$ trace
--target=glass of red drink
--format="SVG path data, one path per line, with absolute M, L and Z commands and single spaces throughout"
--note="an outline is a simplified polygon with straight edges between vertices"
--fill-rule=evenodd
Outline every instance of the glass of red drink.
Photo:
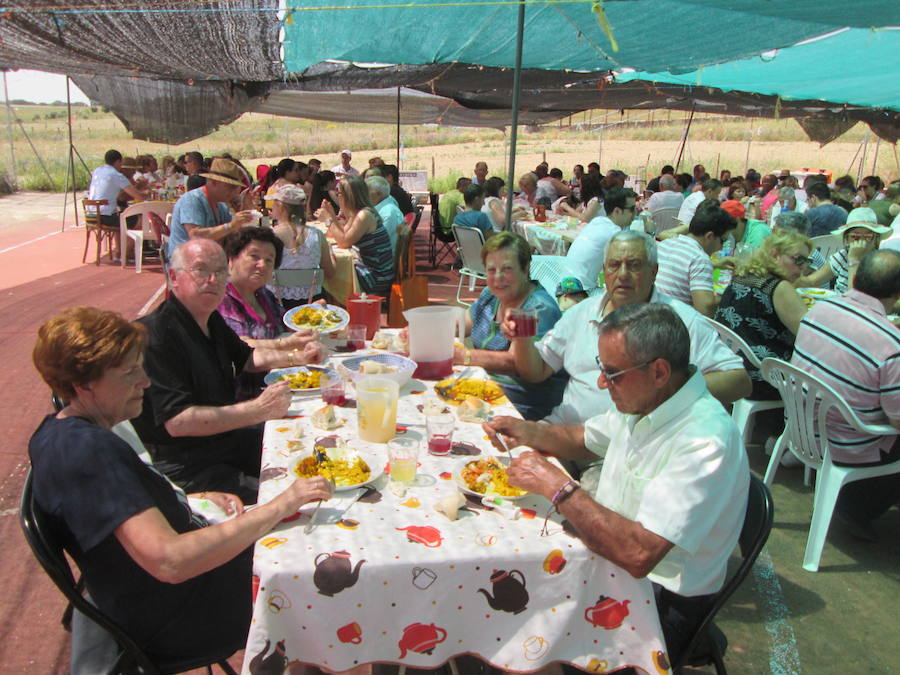
M 348 346 L 355 350 L 360 350 L 365 348 L 367 326 L 364 324 L 352 324 L 348 326 Z
M 320 381 L 320 391 L 322 400 L 327 404 L 340 406 L 346 403 L 345 384 L 341 377 L 337 375 L 322 374 Z
M 428 452 L 433 455 L 444 456 L 450 453 L 456 420 L 454 413 L 450 411 L 426 414 L 426 433 L 428 445 Z
M 509 311 L 509 318 L 515 322 L 516 326 L 516 337 L 533 337 L 537 335 L 538 319 L 538 311 L 531 309 L 516 308 Z

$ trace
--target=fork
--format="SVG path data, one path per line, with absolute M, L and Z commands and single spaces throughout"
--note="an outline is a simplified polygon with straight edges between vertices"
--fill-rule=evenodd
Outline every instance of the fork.
M 445 384 L 435 384 L 434 388 L 437 393 L 446 398 L 451 396 L 452 390 L 456 383 L 460 380 L 472 370 L 470 367 L 465 368 Z
M 314 521 L 318 512 L 322 504 L 325 500 L 319 500 L 312 514 L 309 522 L 304 529 L 304 534 L 308 534 L 312 532 L 318 524 Z M 317 464 L 320 466 L 328 462 L 327 457 L 319 445 L 314 445 L 313 454 Z M 327 479 L 333 491 L 335 487 L 335 483 L 332 477 L 329 476 Z

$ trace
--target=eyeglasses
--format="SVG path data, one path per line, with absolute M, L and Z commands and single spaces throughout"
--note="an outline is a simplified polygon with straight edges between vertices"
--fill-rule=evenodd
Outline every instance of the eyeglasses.
M 604 366 L 600 360 L 599 354 L 595 358 L 601 374 L 605 377 L 607 381 L 611 382 L 622 375 L 626 373 L 645 367 L 657 359 L 651 359 L 634 366 L 621 370 L 609 369 Z
M 210 276 L 214 276 L 217 282 L 227 282 L 230 276 L 230 274 L 227 268 L 220 268 L 214 270 L 204 266 L 196 266 L 185 269 L 196 281 L 204 281 L 210 278 Z
M 872 241 L 875 237 L 875 233 L 870 233 L 854 234 L 856 233 L 847 235 L 850 241 Z
M 805 267 L 809 266 L 812 262 L 812 257 L 800 255 L 796 255 L 791 257 L 795 264 L 800 267 Z
M 642 271 L 646 263 L 644 260 L 636 259 L 632 260 L 610 260 L 605 263 L 604 268 L 607 273 L 614 274 L 620 271 L 630 271 L 636 273 Z

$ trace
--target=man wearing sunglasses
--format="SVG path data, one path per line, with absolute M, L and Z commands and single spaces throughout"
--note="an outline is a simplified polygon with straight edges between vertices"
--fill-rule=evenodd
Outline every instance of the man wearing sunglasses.
M 607 456 L 595 491 L 585 489 L 537 452 L 523 451 L 508 468 L 509 483 L 547 497 L 590 549 L 639 578 L 648 577 L 653 584 L 670 660 L 678 663 L 681 653 L 723 583 L 730 554 L 736 544 L 746 510 L 749 468 L 739 430 L 721 404 L 710 394 L 697 368 L 690 363 L 690 337 L 683 321 L 670 307 L 656 303 L 633 303 L 611 313 L 600 323 L 597 360 L 599 371 L 596 386 L 609 392 L 615 407 L 579 425 L 534 424 L 510 417 L 497 417 L 483 426 L 499 449 L 498 433 L 518 444 L 570 459 L 587 459 L 599 451 Z

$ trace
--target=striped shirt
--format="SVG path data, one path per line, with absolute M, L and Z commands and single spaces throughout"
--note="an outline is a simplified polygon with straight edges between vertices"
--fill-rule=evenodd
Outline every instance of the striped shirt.
M 830 256 L 829 263 L 831 269 L 835 276 L 834 283 L 834 290 L 838 293 L 843 294 L 849 289 L 848 281 L 849 269 L 848 252 L 846 248 L 842 248 Z
M 712 263 L 710 257 L 696 240 L 687 235 L 681 235 L 661 242 L 658 247 L 658 271 L 656 279 L 656 286 L 661 292 L 671 296 L 693 307 L 693 298 L 690 292 L 706 290 L 713 293 Z
M 857 290 L 850 290 L 841 297 L 817 302 L 801 322 L 791 363 L 819 378 L 842 395 L 865 424 L 889 424 L 891 419 L 900 419 L 900 331 L 887 319 L 884 307 L 880 301 Z M 833 418 L 829 415 L 828 426 L 832 458 L 837 461 L 851 463 L 875 462 L 881 459 L 879 451 L 889 451 L 897 436 L 869 436 L 852 429 L 836 413 Z

